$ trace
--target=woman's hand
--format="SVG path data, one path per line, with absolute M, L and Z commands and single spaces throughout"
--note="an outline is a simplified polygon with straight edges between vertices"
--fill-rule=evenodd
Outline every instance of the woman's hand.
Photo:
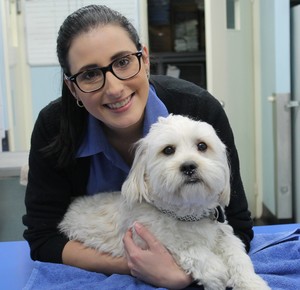
M 174 289 L 181 289 L 186 287 L 192 283 L 193 281 L 191 276 L 186 274 L 176 263 L 172 256 L 168 251 L 145 227 L 138 223 L 134 223 L 134 228 L 136 232 L 145 242 L 147 246 L 147 249 L 142 249 L 135 244 L 132 237 L 132 233 L 131 229 L 128 230 L 123 238 L 124 246 L 131 275 L 141 280 L 158 287 L 162 287 Z

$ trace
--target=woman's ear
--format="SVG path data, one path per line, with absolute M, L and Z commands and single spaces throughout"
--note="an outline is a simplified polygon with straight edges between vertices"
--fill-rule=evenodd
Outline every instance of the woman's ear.
M 145 68 L 146 73 L 148 80 L 150 77 L 150 66 L 149 55 L 148 50 L 146 46 L 143 46 L 142 51 L 143 55 L 142 53 L 142 58 Z
M 148 66 L 148 69 L 150 64 L 149 58 L 149 54 L 148 49 L 147 47 L 143 45 L 142 52 L 143 53 L 142 57 L 144 64 Z
M 73 82 L 70 82 L 72 81 L 65 79 L 67 78 L 64 78 L 64 82 L 70 91 L 72 95 L 73 95 L 75 99 L 77 99 L 76 94 L 75 88 Z

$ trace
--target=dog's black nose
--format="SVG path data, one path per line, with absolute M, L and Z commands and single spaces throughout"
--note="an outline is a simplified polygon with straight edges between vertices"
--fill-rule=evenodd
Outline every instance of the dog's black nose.
M 186 162 L 181 165 L 180 167 L 180 171 L 184 174 L 191 177 L 195 172 L 197 168 L 198 167 L 196 163 L 192 161 L 188 162 Z

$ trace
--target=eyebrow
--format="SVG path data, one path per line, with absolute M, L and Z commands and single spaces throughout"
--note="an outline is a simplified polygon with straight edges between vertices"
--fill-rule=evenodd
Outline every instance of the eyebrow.
M 111 56 L 110 61 L 110 63 L 108 65 L 112 62 L 116 60 L 117 59 L 132 53 L 136 53 L 135 52 L 129 51 L 122 51 L 120 52 L 119 52 Z M 101 67 L 97 64 L 89 64 L 87 65 L 86 65 L 80 68 L 76 74 L 80 72 L 83 72 L 90 69 L 97 68 L 105 67 L 106 66 L 101 66 Z

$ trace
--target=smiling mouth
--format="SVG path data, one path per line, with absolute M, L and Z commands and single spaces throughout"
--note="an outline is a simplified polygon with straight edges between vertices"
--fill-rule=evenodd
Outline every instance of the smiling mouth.
M 134 94 L 131 94 L 130 96 L 123 100 L 115 103 L 108 104 L 104 105 L 110 109 L 114 110 L 119 109 L 125 106 L 129 103 L 132 98 Z

